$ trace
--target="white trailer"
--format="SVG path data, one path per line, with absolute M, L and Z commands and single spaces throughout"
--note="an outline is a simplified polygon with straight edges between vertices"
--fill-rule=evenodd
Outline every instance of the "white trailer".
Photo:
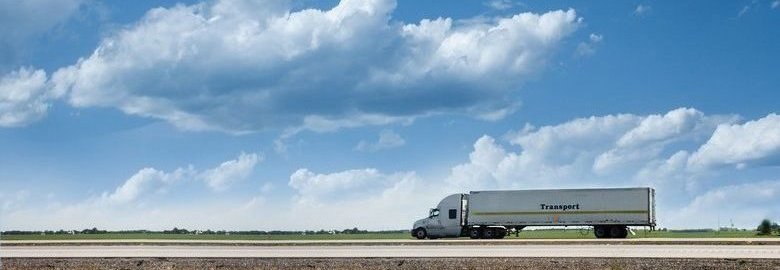
M 648 226 L 652 229 L 656 226 L 655 215 L 655 189 L 643 187 L 639 188 L 523 190 L 483 191 L 473 191 L 468 194 L 453 194 L 444 198 L 437 207 L 430 210 L 429 216 L 414 223 L 411 234 L 419 239 L 468 236 L 474 239 L 492 239 L 503 238 L 510 229 L 518 231 L 528 226 L 593 226 L 595 237 L 600 238 L 625 238 L 628 233 L 627 226 Z

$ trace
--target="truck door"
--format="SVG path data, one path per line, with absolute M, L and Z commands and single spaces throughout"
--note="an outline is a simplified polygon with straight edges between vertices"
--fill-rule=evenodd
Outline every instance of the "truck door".
M 428 234 L 431 236 L 442 236 L 443 234 L 443 229 L 441 221 L 440 209 L 436 208 L 437 209 L 431 209 L 429 215 L 428 222 L 426 228 L 428 230 Z
M 438 207 L 440 211 L 439 219 L 441 226 L 441 231 L 440 235 L 444 237 L 459 237 L 462 229 L 461 223 L 462 217 L 462 194 L 453 194 L 443 199 L 440 203 Z

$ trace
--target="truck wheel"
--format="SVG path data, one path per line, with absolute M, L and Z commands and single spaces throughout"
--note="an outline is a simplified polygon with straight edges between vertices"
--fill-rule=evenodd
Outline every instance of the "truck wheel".
M 629 232 L 628 228 L 624 227 L 624 231 L 623 229 L 620 236 L 620 238 L 627 238 L 627 237 L 629 233 Z
M 491 228 L 488 228 L 483 231 L 483 238 L 486 239 L 494 239 L 496 236 L 496 230 Z
M 607 228 L 604 226 L 594 226 L 594 234 L 596 238 L 607 238 L 608 236 Z
M 420 228 L 415 231 L 415 237 L 418 239 L 425 239 L 427 235 L 427 233 L 424 228 Z
M 482 233 L 481 232 L 479 228 L 471 228 L 469 231 L 469 237 L 472 239 L 478 239 L 480 238 Z
M 497 233 L 495 238 L 498 239 L 503 239 L 507 234 L 507 230 L 505 229 L 500 229 L 496 231 L 498 232 Z
M 627 228 L 624 226 L 611 226 L 609 230 L 609 234 L 611 238 L 626 238 L 627 234 Z

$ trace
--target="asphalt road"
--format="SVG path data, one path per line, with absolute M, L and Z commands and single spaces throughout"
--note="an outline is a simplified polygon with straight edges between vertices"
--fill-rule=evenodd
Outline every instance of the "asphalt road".
M 768 237 L 766 238 L 641 238 L 619 239 L 502 239 L 498 240 L 472 239 L 450 239 L 428 240 L 404 239 L 362 239 L 340 240 L 204 240 L 182 239 L 104 239 L 82 240 L 0 240 L 0 246 L 31 245 L 216 245 L 244 245 L 267 246 L 302 245 L 318 246 L 333 245 L 470 245 L 515 245 L 538 244 L 664 244 L 709 245 L 780 245 L 780 237 Z
M 775 245 L 632 245 L 579 244 L 571 245 L 551 245 L 436 245 L 414 246 L 397 245 L 369 246 L 357 245 L 335 246 L 228 246 L 224 245 L 212 246 L 189 246 L 175 245 L 159 246 L 155 245 L 73 246 L 68 245 L 48 246 L 0 246 L 0 257 L 6 258 L 15 257 L 38 257 L 42 258 L 63 257 L 202 257 L 263 257 L 272 258 L 289 257 L 330 258 L 393 257 L 617 257 L 632 258 L 636 257 L 659 258 L 761 258 L 780 259 L 780 246 Z

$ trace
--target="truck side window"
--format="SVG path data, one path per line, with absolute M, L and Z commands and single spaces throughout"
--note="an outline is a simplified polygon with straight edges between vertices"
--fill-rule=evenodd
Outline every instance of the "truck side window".
M 457 217 L 457 210 L 455 209 L 449 209 L 449 219 L 456 219 Z
M 437 217 L 439 214 L 439 209 L 432 209 L 431 208 L 429 217 Z

